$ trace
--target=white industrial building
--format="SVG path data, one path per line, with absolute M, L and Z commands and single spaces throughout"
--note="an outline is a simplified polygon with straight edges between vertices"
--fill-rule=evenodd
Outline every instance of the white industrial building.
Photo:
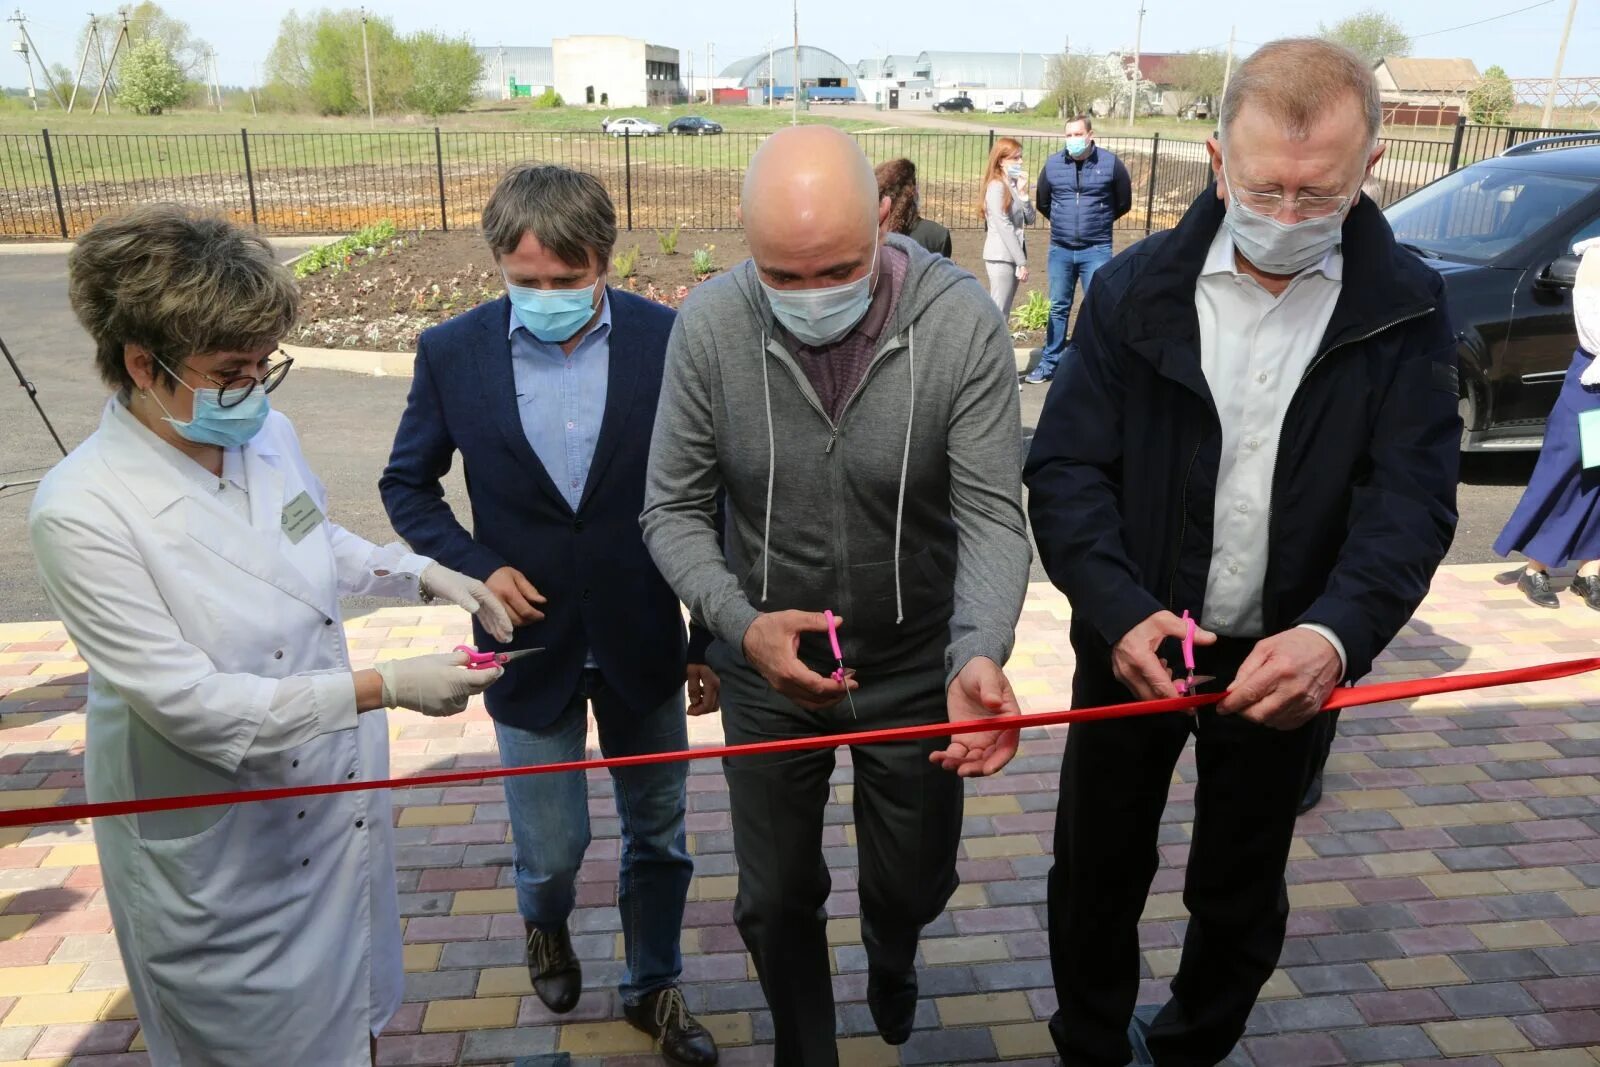
M 855 70 L 836 55 L 824 49 L 802 45 L 798 50 L 798 80 L 795 50 L 791 47 L 783 47 L 737 60 L 725 67 L 713 82 L 714 91 L 747 90 L 750 103 L 764 103 L 769 91 L 779 100 L 792 98 L 797 80 L 810 100 L 860 100 Z
M 662 106 L 677 103 L 683 96 L 679 51 L 639 39 L 608 35 L 578 35 L 553 39 L 551 47 L 480 47 L 477 52 L 485 58 L 479 89 L 480 96 L 496 99 L 538 95 L 552 87 L 568 105 L 619 108 Z
M 1046 82 L 1051 56 L 1039 53 L 925 51 L 916 55 L 896 54 L 860 62 L 856 67 L 863 100 L 893 110 L 928 110 L 940 101 L 961 95 L 970 98 L 977 110 L 986 110 L 991 103 L 1037 105 L 1047 95 Z

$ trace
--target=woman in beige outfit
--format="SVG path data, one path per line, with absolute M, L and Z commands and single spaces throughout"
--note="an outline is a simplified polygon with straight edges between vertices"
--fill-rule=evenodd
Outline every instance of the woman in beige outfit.
M 1027 177 L 1022 164 L 1022 145 L 1012 137 L 998 138 L 990 154 L 983 179 L 983 191 L 979 209 L 987 228 L 983 254 L 992 298 L 1003 315 L 1008 318 L 1018 286 L 1028 278 L 1025 236 L 1027 226 L 1035 220 L 1036 212 L 1029 196 Z

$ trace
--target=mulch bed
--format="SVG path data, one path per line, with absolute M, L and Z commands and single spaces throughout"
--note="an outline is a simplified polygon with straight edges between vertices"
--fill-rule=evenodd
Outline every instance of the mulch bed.
M 287 341 L 302 346 L 387 351 L 411 351 L 422 331 L 502 294 L 501 276 L 479 232 L 451 230 L 404 234 L 394 246 L 357 260 L 344 270 L 320 272 L 300 281 L 303 296 L 301 321 Z M 619 234 L 617 252 L 638 248 L 639 256 L 633 277 L 619 280 L 613 270 L 611 283 L 676 308 L 698 280 L 692 271 L 693 250 L 710 246 L 716 267 L 723 270 L 749 256 L 742 233 L 735 230 L 682 230 L 675 255 L 662 254 L 655 232 L 638 230 Z M 983 278 L 982 231 L 957 231 L 953 238 L 955 261 Z M 1033 289 L 1045 290 L 1045 233 L 1033 235 L 1030 250 L 1030 279 L 1016 296 L 1019 305 Z M 1035 346 L 1043 342 L 1041 331 L 1016 335 L 1017 344 Z

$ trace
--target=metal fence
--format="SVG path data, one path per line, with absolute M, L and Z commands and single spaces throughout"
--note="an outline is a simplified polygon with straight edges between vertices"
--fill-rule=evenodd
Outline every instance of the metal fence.
M 403 229 L 475 227 L 494 182 L 510 163 L 526 160 L 565 164 L 597 175 L 611 191 L 626 229 L 735 229 L 739 188 L 747 162 L 766 134 L 734 133 L 705 137 L 612 138 L 598 131 L 446 132 L 436 129 L 412 132 L 160 134 L 0 134 L 0 237 L 73 237 L 99 217 L 152 201 L 176 202 L 215 211 L 267 234 L 341 233 L 387 218 Z M 873 163 L 903 156 L 917 163 L 922 213 L 956 229 L 980 229 L 979 180 L 996 134 L 979 130 L 972 133 L 903 131 L 854 135 Z M 1156 136 L 1098 139 L 1129 167 L 1135 206 L 1118 228 L 1144 233 L 1172 225 L 1211 179 L 1205 145 Z M 1388 149 L 1368 191 L 1385 205 L 1451 170 L 1552 131 L 1457 125 L 1450 140 L 1385 138 Z M 1058 136 L 1021 136 L 1028 167 L 1033 170 L 1061 144 Z

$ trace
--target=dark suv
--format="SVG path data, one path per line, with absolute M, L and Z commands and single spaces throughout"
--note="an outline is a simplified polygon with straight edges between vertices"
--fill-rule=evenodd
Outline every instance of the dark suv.
M 1391 205 L 1385 212 L 1398 240 L 1443 275 L 1460 357 L 1464 450 L 1537 450 L 1542 442 L 1544 427 L 1577 343 L 1571 294 L 1577 267 L 1574 244 L 1600 235 L 1600 134 L 1580 134 L 1528 142 L 1449 174 Z
M 938 102 L 934 105 L 933 110 L 939 112 L 974 112 L 974 105 L 970 97 L 958 96 Z

